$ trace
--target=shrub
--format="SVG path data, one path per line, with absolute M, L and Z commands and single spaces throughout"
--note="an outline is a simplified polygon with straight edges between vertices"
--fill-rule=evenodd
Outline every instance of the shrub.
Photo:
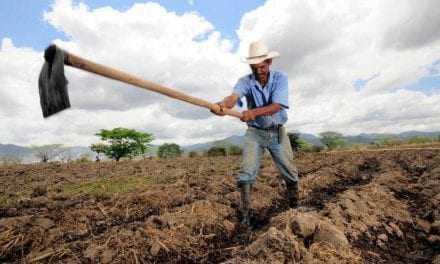
M 403 142 L 403 140 L 398 138 L 382 138 L 380 139 L 375 141 L 374 144 L 375 146 L 380 148 L 381 147 L 387 147 L 401 145 Z
M 84 163 L 91 162 L 91 160 L 88 154 L 81 154 L 77 160 L 75 161 L 78 163 Z
M 319 133 L 321 142 L 330 150 L 345 146 L 346 145 L 346 141 L 343 138 L 342 134 L 341 134 L 337 132 L 328 131 L 328 132 Z
M 207 156 L 211 157 L 216 156 L 226 156 L 226 149 L 225 147 L 217 146 L 212 146 L 207 152 Z
M 180 157 L 182 153 L 180 146 L 174 143 L 168 144 L 170 143 L 166 143 L 162 145 L 159 148 L 157 153 L 158 157 L 163 158 L 169 158 Z
M 292 149 L 292 150 L 297 151 L 307 152 L 311 152 L 312 150 L 313 145 L 306 141 L 307 140 L 301 139 L 296 139 L 296 140 L 295 144 L 297 145 L 296 148 L 296 150 Z
M 200 156 L 199 155 L 197 151 L 191 151 L 188 153 L 188 157 L 192 158 Z
M 242 155 L 243 151 L 244 150 L 240 147 L 236 145 L 232 145 L 228 147 L 228 155 Z
M 311 151 L 314 152 L 320 152 L 324 150 L 324 147 L 322 146 L 316 145 L 312 145 Z
M 406 141 L 410 144 L 416 144 L 429 143 L 434 141 L 434 139 L 429 137 L 417 136 L 411 138 Z

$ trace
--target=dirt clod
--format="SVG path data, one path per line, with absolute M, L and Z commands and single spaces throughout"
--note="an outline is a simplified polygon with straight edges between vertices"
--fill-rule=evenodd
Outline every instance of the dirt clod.
M 329 223 L 323 222 L 321 222 L 317 227 L 313 239 L 314 242 L 323 242 L 328 244 L 332 246 L 337 249 L 341 249 L 349 247 L 349 243 L 346 237 L 343 232 L 335 226 Z
M 47 218 L 38 218 L 33 220 L 35 225 L 40 227 L 46 230 L 47 230 L 54 226 L 55 224 L 51 219 Z
M 435 221 L 431 226 L 430 231 L 430 233 L 435 234 L 440 234 L 440 219 L 439 221 Z
M 45 186 L 38 186 L 34 188 L 32 193 L 31 196 L 31 197 L 35 197 L 42 196 L 47 194 L 47 187 Z
M 107 249 L 102 252 L 100 260 L 102 264 L 103 263 L 106 264 L 111 262 L 116 254 L 117 253 L 113 250 L 111 249 Z
M 305 238 L 312 236 L 315 232 L 316 227 L 319 225 L 319 220 L 316 215 L 308 214 L 303 214 L 299 213 L 291 220 L 292 222 L 291 227 L 293 232 L 300 237 Z

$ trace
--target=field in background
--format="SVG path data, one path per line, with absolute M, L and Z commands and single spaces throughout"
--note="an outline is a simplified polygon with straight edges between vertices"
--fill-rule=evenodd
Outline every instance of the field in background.
M 0 262 L 73 263 L 290 263 L 294 260 L 301 263 L 431 263 L 440 249 L 440 149 L 391 150 L 302 153 L 294 159 L 300 170 L 300 187 L 301 209 L 288 209 L 284 196 L 284 187 L 270 158 L 265 156 L 252 198 L 252 230 L 246 230 L 239 226 L 238 204 L 239 198 L 234 177 L 239 171 L 240 157 L 205 157 L 114 162 L 54 163 L 27 165 L 0 166 Z

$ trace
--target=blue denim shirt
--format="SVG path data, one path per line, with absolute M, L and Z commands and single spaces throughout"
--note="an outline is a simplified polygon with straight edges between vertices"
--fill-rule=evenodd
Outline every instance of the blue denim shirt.
M 239 96 L 240 100 L 236 103 L 241 107 L 243 105 L 241 98 L 246 96 L 246 100 L 248 109 L 252 109 L 269 105 L 273 103 L 277 103 L 281 105 L 281 110 L 274 114 L 269 116 L 259 116 L 253 121 L 248 122 L 248 125 L 265 128 L 286 123 L 288 119 L 286 109 L 289 109 L 288 98 L 288 79 L 286 74 L 276 71 L 270 71 L 268 82 L 264 88 L 262 88 L 259 82 L 255 78 L 253 74 L 247 75 L 239 79 L 234 87 L 233 93 Z

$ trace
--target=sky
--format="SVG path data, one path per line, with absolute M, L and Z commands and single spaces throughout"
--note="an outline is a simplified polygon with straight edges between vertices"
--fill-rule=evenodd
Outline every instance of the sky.
M 211 1 L 205 0 L 167 1 L 39 0 L 6 0 L 0 2 L 0 65 L 0 144 L 36 145 L 57 143 L 86 146 L 100 140 L 94 134 L 100 130 L 121 127 L 131 128 L 154 134 L 154 144 L 174 142 L 181 145 L 200 143 L 245 133 L 246 124 L 234 118 L 214 116 L 207 110 L 85 72 L 66 67 L 71 108 L 47 119 L 42 118 L 38 92 L 38 77 L 43 61 L 43 51 L 51 42 L 75 54 L 212 102 L 218 101 L 230 94 L 238 78 L 249 73 L 249 67 L 240 60 L 247 56 L 249 43 L 260 40 L 282 55 L 274 61 L 272 68 L 286 73 L 289 78 L 289 119 L 286 125 L 288 130 L 315 134 L 329 130 L 351 135 L 362 133 L 397 133 L 410 130 L 429 131 L 440 131 L 440 15 L 440 3 L 436 0 L 414 1 L 410 0 L 332 1 L 308 0 Z

